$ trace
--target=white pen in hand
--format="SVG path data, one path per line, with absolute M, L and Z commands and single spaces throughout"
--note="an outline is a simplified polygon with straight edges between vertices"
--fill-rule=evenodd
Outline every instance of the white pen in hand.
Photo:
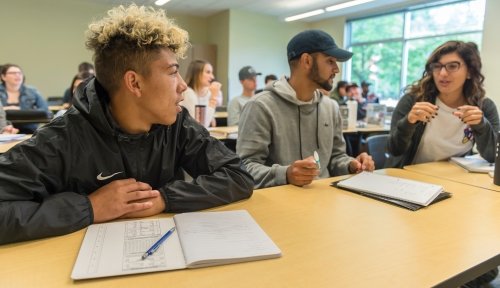
M 313 156 L 314 154 L 314 159 L 317 165 L 319 171 L 320 169 L 321 171 L 321 168 L 319 156 L 317 152 L 318 151 L 314 151 Z
M 175 226 L 172 228 L 155 243 L 154 243 L 152 247 L 147 250 L 142 256 L 142 260 L 144 260 L 155 252 L 161 245 L 175 230 Z

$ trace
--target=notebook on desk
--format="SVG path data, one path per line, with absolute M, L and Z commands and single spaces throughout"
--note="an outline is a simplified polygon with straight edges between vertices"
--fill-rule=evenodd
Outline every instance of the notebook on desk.
M 450 162 L 454 163 L 460 166 L 470 172 L 483 173 L 493 172 L 495 167 L 494 163 L 490 163 L 483 158 L 478 155 L 480 154 L 476 154 L 474 155 L 463 157 L 452 157 L 450 158 Z
M 71 275 L 74 280 L 112 276 L 211 266 L 281 257 L 281 251 L 255 221 L 247 211 L 243 210 L 236 211 L 210 212 L 195 212 L 178 214 L 171 218 L 149 219 L 116 222 L 90 225 L 87 230 Z M 155 252 L 145 259 L 140 257 L 167 231 L 176 226 L 175 232 L 159 246 Z
M 396 177 L 378 174 L 370 172 L 362 172 L 344 180 L 333 182 L 331 186 L 355 193 L 381 201 L 402 207 L 414 211 L 445 199 L 451 197 L 451 193 L 443 191 L 442 187 L 438 185 L 412 180 Z

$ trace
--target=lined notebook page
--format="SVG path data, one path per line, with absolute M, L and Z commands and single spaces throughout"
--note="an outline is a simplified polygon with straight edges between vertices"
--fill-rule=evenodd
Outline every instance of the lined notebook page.
M 188 267 L 191 268 L 225 264 L 247 261 L 280 257 L 281 251 L 254 220 L 246 210 L 237 210 L 235 211 L 209 212 L 195 212 L 179 214 L 174 216 L 186 262 Z
M 426 206 L 432 202 L 439 194 L 443 189 L 441 186 L 433 184 L 417 181 L 368 172 L 362 172 L 338 183 L 338 186 L 370 194 L 379 195 L 422 205 Z

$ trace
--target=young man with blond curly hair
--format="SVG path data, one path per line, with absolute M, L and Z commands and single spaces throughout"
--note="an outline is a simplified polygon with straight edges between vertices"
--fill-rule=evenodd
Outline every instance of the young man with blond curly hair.
M 94 54 L 96 76 L 80 85 L 75 93 L 74 104 L 65 115 L 56 119 L 37 131 L 31 138 L 0 156 L 0 243 L 7 243 L 70 233 L 92 224 L 120 218 L 145 217 L 164 212 L 180 212 L 204 209 L 251 197 L 253 184 L 251 176 L 244 169 L 238 156 L 216 140 L 179 105 L 186 84 L 178 73 L 177 57 L 182 57 L 189 44 L 187 32 L 178 27 L 160 10 L 132 5 L 127 7 L 120 6 L 109 11 L 107 17 L 89 25 L 86 45 Z M 194 178 L 191 182 L 178 180 L 182 168 Z

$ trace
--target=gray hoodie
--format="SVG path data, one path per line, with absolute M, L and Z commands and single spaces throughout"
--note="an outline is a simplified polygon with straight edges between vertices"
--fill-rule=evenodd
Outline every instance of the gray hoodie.
M 295 92 L 284 77 L 266 88 L 263 92 L 253 97 L 244 107 L 240 119 L 237 145 L 236 149 L 250 173 L 254 178 L 255 188 L 260 188 L 287 184 L 286 173 L 287 167 L 295 161 L 312 156 L 314 151 L 318 152 L 321 165 L 320 178 L 348 174 L 348 165 L 354 159 L 346 154 L 345 143 L 342 133 L 342 126 L 338 103 L 327 97 L 323 97 L 320 92 L 316 92 L 311 103 L 305 103 L 298 100 Z

